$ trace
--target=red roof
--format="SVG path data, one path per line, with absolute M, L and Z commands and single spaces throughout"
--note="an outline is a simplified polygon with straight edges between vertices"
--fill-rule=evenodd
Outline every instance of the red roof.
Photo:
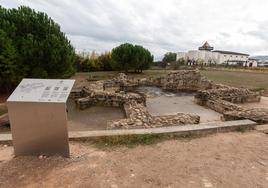
M 207 48 L 211 47 L 207 41 L 203 44 L 202 48 L 203 46 L 203 48 Z
M 206 50 L 210 51 L 214 49 L 214 48 L 210 46 L 208 42 L 206 41 L 200 48 L 199 46 L 199 50 Z

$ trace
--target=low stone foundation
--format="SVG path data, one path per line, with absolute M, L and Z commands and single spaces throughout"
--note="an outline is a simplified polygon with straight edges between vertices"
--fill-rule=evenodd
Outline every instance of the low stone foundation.
M 196 95 L 195 96 L 196 99 L 200 101 L 205 101 L 209 99 L 219 99 L 227 101 L 234 103 L 256 102 L 259 102 L 261 97 L 257 94 L 247 89 L 242 88 L 238 88 L 221 85 L 217 85 L 213 87 L 220 87 L 216 89 L 211 89 L 198 91 Z
M 83 88 L 80 92 L 75 91 L 70 95 L 76 99 L 76 103 L 79 109 L 85 109 L 95 105 L 112 106 L 119 107 L 123 107 L 127 118 L 115 121 L 108 122 L 107 129 L 120 128 L 137 128 L 135 127 L 143 128 L 169 126 L 189 124 L 198 124 L 200 120 L 199 116 L 195 115 L 179 113 L 175 115 L 155 116 L 150 115 L 146 107 L 146 97 L 144 94 L 136 92 L 128 92 L 136 89 L 134 87 L 146 85 L 160 86 L 164 86 L 170 78 L 168 79 L 164 78 L 156 79 L 128 79 L 125 74 L 119 74 L 119 76 L 111 80 L 101 81 L 92 82 L 87 86 Z M 199 83 L 202 80 L 199 72 L 192 70 L 190 74 L 195 74 Z M 180 87 L 181 90 L 190 90 L 190 85 L 186 85 L 190 82 L 183 82 L 184 84 Z M 183 76 L 179 79 L 182 79 L 187 76 L 186 71 Z M 175 84 L 180 81 L 178 79 L 173 83 Z M 178 90 L 179 88 L 177 88 L 174 90 Z M 170 76 L 174 74 L 173 72 Z
M 155 116 L 150 115 L 145 106 L 144 105 L 133 100 L 126 104 L 124 106 L 127 118 L 128 119 L 123 119 L 116 121 L 109 122 L 107 127 L 108 129 L 119 128 L 150 128 L 154 127 L 171 126 L 177 125 L 192 124 L 198 124 L 200 120 L 200 116 L 194 115 L 179 113 L 175 115 Z
M 232 120 L 249 119 L 256 122 L 260 124 L 268 122 L 268 109 L 260 108 L 257 109 L 253 108 L 250 109 L 242 107 L 234 103 L 257 102 L 259 102 L 261 97 L 257 94 L 246 89 L 242 88 L 236 88 L 222 85 L 218 85 L 218 89 L 212 89 L 208 90 L 200 91 L 195 95 L 195 99 L 198 104 L 205 106 L 218 112 L 223 114 L 223 120 Z
M 94 105 L 112 106 L 117 107 L 121 107 L 126 103 L 133 100 L 137 101 L 137 103 L 142 103 L 144 106 L 146 103 L 146 98 L 138 94 L 134 93 L 129 93 L 125 94 L 124 92 L 119 93 L 115 93 L 103 91 L 99 91 L 93 92 L 92 91 L 88 92 L 84 90 L 83 92 L 85 93 L 86 97 L 76 99 L 76 103 L 80 110 L 81 108 L 82 110 Z
M 166 76 L 153 79 L 154 78 L 144 78 L 140 79 L 128 78 L 124 73 L 120 73 L 119 76 L 113 79 L 104 81 L 103 85 L 105 89 L 110 88 L 118 87 L 121 91 L 133 91 L 136 87 L 141 86 L 153 86 L 160 87 L 165 90 L 168 90 L 176 92 L 181 91 L 194 91 L 210 89 L 213 87 L 213 83 L 209 80 L 202 76 L 198 70 L 178 70 L 180 71 L 175 71 L 171 72 Z
M 165 90 L 169 90 L 174 92 L 185 91 L 197 91 L 195 98 L 196 102 L 200 105 L 206 106 L 224 115 L 224 120 L 235 119 L 250 119 L 259 122 L 267 122 L 267 111 L 262 109 L 257 110 L 244 108 L 234 103 L 255 102 L 260 102 L 260 96 L 256 93 L 244 88 L 236 88 L 220 84 L 216 84 L 202 76 L 198 70 L 180 70 L 180 71 L 170 72 L 167 76 L 154 79 L 152 78 L 143 78 L 141 79 L 129 78 L 121 72 L 118 77 L 108 80 L 92 82 L 85 87 L 80 92 L 74 91 L 71 95 L 76 98 L 76 103 L 80 109 L 84 109 L 94 105 L 114 106 L 124 108 L 126 113 L 126 119 L 109 122 L 108 127 L 109 129 L 118 128 L 130 128 L 141 127 L 145 128 L 177 125 L 190 124 L 196 124 L 200 122 L 200 117 L 196 115 L 185 114 L 179 113 L 175 115 L 157 116 L 151 116 L 146 109 L 146 97 L 140 93 L 129 92 L 140 86 L 156 86 Z
M 234 120 L 249 119 L 256 122 L 260 124 L 263 124 L 268 123 L 268 109 L 260 108 L 256 108 L 252 109 L 245 109 L 230 111 L 224 112 L 223 116 L 224 120 L 228 121 L 230 120 Z
M 237 111 L 242 110 L 242 107 L 233 103 L 219 99 L 208 99 L 210 100 L 202 101 L 200 103 L 200 100 L 196 100 L 199 105 L 205 106 L 213 110 L 222 114 L 227 111 L 232 111 L 236 110 Z
M 167 76 L 162 78 L 161 81 L 161 87 L 166 90 L 170 90 L 175 92 L 182 91 L 193 91 L 211 89 L 212 87 L 212 82 L 206 79 L 205 77 L 201 76 L 200 72 L 197 70 L 179 70 L 181 71 L 172 72 L 167 75 Z

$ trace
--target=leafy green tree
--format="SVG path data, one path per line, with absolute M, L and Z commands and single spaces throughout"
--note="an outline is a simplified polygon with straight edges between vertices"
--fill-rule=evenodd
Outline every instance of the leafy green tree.
M 17 66 L 16 65 L 17 55 L 16 50 L 12 43 L 12 40 L 8 37 L 4 31 L 0 29 L 0 79 L 0 86 L 4 86 L 1 88 L 6 91 L 12 88 L 19 79 L 20 71 L 19 67 Z
M 134 60 L 135 64 L 134 68 L 135 72 L 142 72 L 142 70 L 145 70 L 150 68 L 150 67 L 153 63 L 153 57 L 149 51 L 149 50 L 146 49 L 141 46 L 137 45 L 135 45 L 134 48 L 135 55 Z
M 106 71 L 112 71 L 113 69 L 113 63 L 112 56 L 110 52 L 106 52 L 108 53 L 101 54 L 98 58 L 98 61 L 100 65 L 100 69 Z
M 22 6 L 17 9 L 6 9 L 0 6 L 0 27 L 6 34 L 6 38 L 8 38 L 12 41 L 9 42 L 13 47 L 16 52 L 16 57 L 13 65 L 21 72 L 16 72 L 17 78 L 22 77 L 47 78 L 61 78 L 71 76 L 75 71 L 75 53 L 74 49 L 65 35 L 60 29 L 60 26 L 56 23 L 46 14 L 41 12 L 37 12 L 29 7 Z M 1 83 L 0 87 L 5 87 L 6 83 Z M 13 55 L 10 54 L 10 58 L 13 59 Z M 15 83 L 19 81 L 19 79 L 15 79 Z M 0 80 L 4 79 L 1 74 Z M 0 55 L 3 55 L 3 49 Z M 12 77 L 10 80 L 14 80 Z
M 136 72 L 142 72 L 142 70 L 147 69 L 152 65 L 153 61 L 153 57 L 149 51 L 143 47 L 138 45 L 133 45 L 128 43 L 124 43 L 117 47 L 112 50 L 112 59 L 115 63 L 114 64 L 114 68 L 117 70 L 123 70 L 127 72 L 129 71 L 127 70 L 133 70 Z
M 177 54 L 172 52 L 166 52 L 168 53 L 164 54 L 164 56 L 162 60 L 162 61 L 167 62 L 171 62 L 176 61 Z

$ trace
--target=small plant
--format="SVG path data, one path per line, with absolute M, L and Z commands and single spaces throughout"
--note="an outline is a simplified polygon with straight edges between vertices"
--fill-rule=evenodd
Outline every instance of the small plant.
M 0 116 L 6 113 L 8 112 L 5 110 L 1 110 L 0 108 Z
M 243 133 L 246 131 L 246 127 L 239 127 L 235 129 L 237 130 L 235 131 Z
M 131 147 L 137 145 L 145 145 L 154 144 L 164 139 L 167 136 L 156 134 L 147 134 L 143 135 L 126 135 L 110 136 L 98 138 L 93 141 L 97 146 L 101 147 L 120 146 L 124 146 Z
M 188 134 L 184 135 L 168 134 L 146 134 L 142 135 L 125 135 L 111 136 L 107 136 L 93 139 L 89 139 L 83 140 L 85 139 L 79 140 L 85 143 L 95 144 L 98 148 L 102 149 L 106 149 L 116 147 L 126 146 L 127 147 L 134 147 L 138 145 L 147 145 L 156 144 L 162 141 L 169 140 L 176 140 L 189 141 L 196 138 L 199 138 L 203 135 L 198 135 Z

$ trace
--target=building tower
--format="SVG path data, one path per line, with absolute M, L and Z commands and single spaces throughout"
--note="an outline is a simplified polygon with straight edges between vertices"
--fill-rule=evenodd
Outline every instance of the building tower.
M 211 51 L 215 48 L 213 47 L 211 47 L 207 41 L 202 45 L 202 46 L 197 49 L 202 50 Z

